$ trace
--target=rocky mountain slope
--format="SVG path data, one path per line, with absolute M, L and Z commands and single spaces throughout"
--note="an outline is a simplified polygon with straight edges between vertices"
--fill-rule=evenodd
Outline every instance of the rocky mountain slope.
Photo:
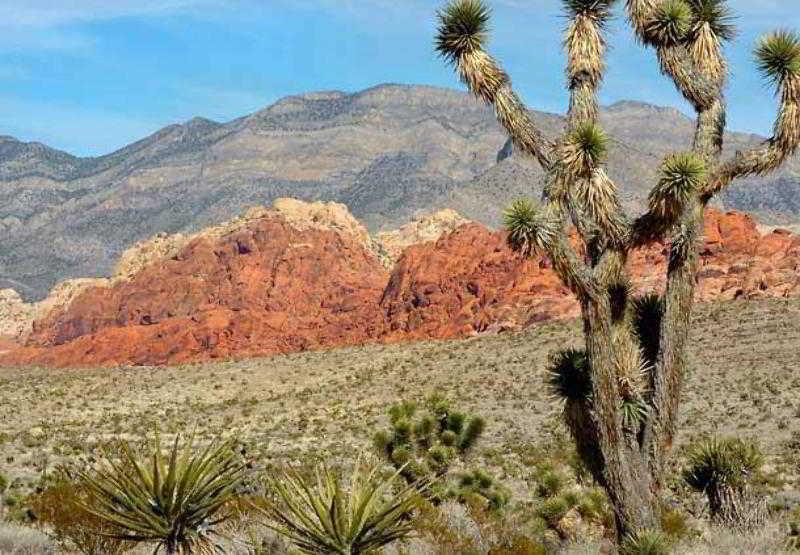
M 159 237 L 128 252 L 114 278 L 88 286 L 37 315 L 35 321 L 16 337 L 24 346 L 0 353 L 0 365 L 109 366 L 124 364 L 152 365 L 331 348 L 335 346 L 420 339 L 462 337 L 522 328 L 537 322 L 569 318 L 577 315 L 578 305 L 549 268 L 547 259 L 524 260 L 507 249 L 504 233 L 461 219 L 451 212 L 438 213 L 391 234 L 388 248 L 370 236 L 342 205 L 281 200 L 271 209 L 251 209 L 245 216 L 188 237 Z M 701 300 L 800 297 L 800 237 L 780 229 L 762 236 L 752 218 L 741 213 L 709 211 L 698 296 Z M 632 256 L 632 270 L 645 291 L 662 289 L 667 246 L 655 245 Z M 427 241 L 407 246 L 390 271 L 385 268 L 393 246 L 411 243 L 422 234 Z
M 428 87 L 384 85 L 353 94 L 322 92 L 286 98 L 261 111 L 224 124 L 200 118 L 166 128 L 115 153 L 96 158 L 78 158 L 36 143 L 22 143 L 10 137 L 0 137 L 0 288 L 13 287 L 27 300 L 42 298 L 55 283 L 73 277 L 110 275 L 120 254 L 131 245 L 159 233 L 190 233 L 240 214 L 247 206 L 267 204 L 284 195 L 306 200 L 335 200 L 344 203 L 373 232 L 397 227 L 422 212 L 451 207 L 468 218 L 492 226 L 497 225 L 502 207 L 512 198 L 537 192 L 541 172 L 535 165 L 512 154 L 490 110 L 460 92 Z M 693 122 L 674 110 L 623 101 L 604 110 L 604 123 L 615 139 L 609 172 L 619 181 L 627 209 L 637 211 L 654 176 L 654 169 L 664 154 L 689 143 Z M 800 214 L 800 163 L 794 161 L 780 174 L 737 188 L 727 197 L 730 207 L 757 211 L 783 223 Z M 563 125 L 560 116 L 535 112 L 534 116 L 545 132 L 553 137 Z M 739 148 L 761 140 L 753 135 L 731 134 L 728 147 Z

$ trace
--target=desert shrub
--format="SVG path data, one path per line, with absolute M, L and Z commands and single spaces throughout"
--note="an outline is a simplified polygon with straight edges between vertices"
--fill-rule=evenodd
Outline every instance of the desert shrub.
M 500 509 L 507 505 L 510 495 L 506 489 L 496 484 L 493 476 L 481 469 L 475 469 L 458 475 L 456 486 L 448 492 L 448 495 L 457 499 L 462 502 L 466 502 L 471 500 L 484 499 L 489 509 L 494 510 Z
M 524 536 L 518 536 L 509 539 L 505 545 L 490 548 L 487 555 L 548 555 L 548 549 L 544 544 Z
M 563 466 L 565 461 L 552 457 L 541 456 L 533 465 L 533 476 L 535 483 L 533 490 L 537 497 L 534 502 L 534 513 L 546 526 L 549 531 L 564 540 L 574 539 L 580 528 L 585 532 L 588 525 L 596 536 L 611 536 L 614 529 L 613 516 L 604 491 L 598 488 L 582 486 L 575 479 L 573 466 Z
M 265 485 L 268 493 L 275 497 L 254 505 L 267 519 L 265 524 L 285 537 L 304 553 L 355 555 L 368 553 L 409 536 L 414 529 L 409 517 L 421 502 L 421 493 L 427 486 L 419 484 L 406 485 L 395 492 L 395 487 L 400 477 L 399 471 L 387 477 L 382 474 L 380 465 L 363 463 L 358 461 L 347 485 L 340 476 L 324 464 L 318 467 L 311 479 L 298 472 L 289 471 L 278 477 L 268 477 Z
M 481 554 L 500 555 L 542 555 L 551 552 L 542 535 L 547 525 L 538 526 L 538 520 L 525 506 L 510 506 L 502 513 L 488 509 L 484 504 L 464 504 L 453 501 L 447 501 L 435 506 L 426 501 L 413 523 L 418 543 L 409 547 L 408 553 L 424 552 L 439 555 L 477 555 Z
M 790 515 L 788 523 L 788 533 L 789 537 L 788 542 L 789 548 L 800 551 L 800 507 L 797 507 Z
M 231 501 L 244 476 L 244 467 L 234 450 L 232 442 L 210 444 L 202 450 L 195 450 L 190 439 L 182 447 L 178 436 L 166 457 L 157 433 L 151 452 L 140 458 L 127 443 L 121 444 L 119 458 L 105 454 L 98 465 L 88 470 L 80 470 L 75 473 L 89 494 L 86 501 L 77 500 L 83 509 L 93 515 L 119 539 L 136 543 L 156 543 L 156 552 L 162 550 L 168 554 L 181 553 L 210 553 L 216 549 L 215 540 L 218 526 L 230 517 L 231 513 L 224 510 Z
M 9 486 L 9 479 L 2 473 L 0 473 L 0 520 L 4 517 L 5 506 L 4 501 L 4 497 L 7 490 Z
M 765 500 L 758 497 L 750 487 L 753 478 L 763 465 L 763 456 L 755 443 L 733 438 L 720 439 L 710 438 L 691 445 L 688 454 L 688 464 L 684 472 L 684 479 L 691 488 L 706 494 L 712 518 L 720 523 L 735 527 L 752 528 L 762 523 L 766 516 Z
M 660 516 L 660 522 L 662 531 L 668 536 L 671 541 L 676 542 L 683 540 L 691 536 L 693 531 L 688 522 L 686 514 L 679 510 L 675 509 L 665 509 Z
M 539 507 L 537 511 L 538 516 L 548 523 L 552 527 L 556 527 L 561 520 L 572 507 L 569 502 L 569 500 L 562 496 L 554 496 L 545 500 Z
M 406 401 L 391 406 L 388 412 L 392 428 L 375 433 L 374 443 L 379 453 L 401 473 L 408 483 L 433 483 L 426 495 L 435 505 L 447 499 L 460 499 L 482 497 L 490 508 L 499 509 L 506 505 L 510 496 L 509 492 L 483 468 L 472 468 L 459 472 L 452 472 L 453 467 L 464 467 L 467 456 L 483 434 L 486 425 L 483 418 L 453 409 L 448 401 L 438 396 L 428 398 L 422 409 L 415 403 Z
M 50 476 L 45 483 L 40 485 L 39 491 L 30 495 L 26 500 L 25 504 L 28 508 L 33 521 L 41 530 L 47 533 L 60 548 L 68 552 L 75 551 L 88 555 L 114 555 L 129 551 L 132 547 L 131 543 L 112 536 L 117 531 L 102 519 L 85 509 L 87 505 L 92 503 L 90 491 L 82 482 L 69 475 L 67 470 L 60 469 Z
M 665 534 L 660 531 L 652 530 L 642 530 L 625 538 L 620 547 L 620 555 L 669 555 L 671 548 L 671 543 Z

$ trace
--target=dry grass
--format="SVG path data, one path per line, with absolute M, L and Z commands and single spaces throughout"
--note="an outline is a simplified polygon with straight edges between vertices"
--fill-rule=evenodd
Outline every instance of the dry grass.
M 47 555 L 55 553 L 55 548 L 50 541 L 47 536 L 34 529 L 0 521 L 0 553 L 7 555 Z
M 526 462 L 526 450 L 563 436 L 558 407 L 543 388 L 543 367 L 551 350 L 580 342 L 576 323 L 547 325 L 523 332 L 456 341 L 361 347 L 252 360 L 166 368 L 123 368 L 108 370 L 3 369 L 0 374 L 0 470 L 14 481 L 8 497 L 20 497 L 32 489 L 44 471 L 65 460 L 88 454 L 101 443 L 118 438 L 139 438 L 157 425 L 164 434 L 195 430 L 200 438 L 236 435 L 246 444 L 248 455 L 269 466 L 319 457 L 354 458 L 354 451 L 368 448 L 375 429 L 384 426 L 386 405 L 404 398 L 418 398 L 440 390 L 464 408 L 486 416 L 489 426 L 474 456 L 481 458 L 519 499 L 527 497 L 535 481 Z M 698 435 L 714 432 L 758 439 L 768 457 L 771 487 L 796 491 L 800 482 L 800 300 L 774 300 L 704 305 L 698 311 L 690 357 L 691 370 L 684 396 L 679 447 Z M 705 539 L 717 551 L 704 551 L 706 543 L 695 543 L 686 553 L 777 553 L 757 549 L 741 540 L 710 530 Z M 777 530 L 763 530 L 764 539 L 747 538 L 773 549 L 766 536 L 778 538 Z M 0 535 L 0 553 L 6 534 L 5 528 Z
M 273 462 L 297 459 L 311 453 L 352 453 L 352 448 L 366 446 L 377 426 L 383 425 L 385 409 L 388 403 L 441 391 L 460 404 L 485 416 L 490 424 L 480 451 L 484 452 L 542 441 L 558 426 L 558 406 L 543 389 L 543 367 L 551 350 L 579 342 L 578 325 L 545 325 L 521 333 L 490 336 L 461 341 L 361 347 L 243 361 L 164 368 L 125 368 L 106 370 L 0 369 L 0 456 L 7 476 L 28 481 L 64 458 L 83 454 L 103 441 L 121 437 L 137 437 L 158 425 L 164 433 L 196 429 L 201 438 L 236 434 L 249 446 L 251 454 Z M 800 365 L 796 356 L 800 347 L 800 300 L 772 301 L 704 305 L 698 312 L 690 358 L 691 369 L 682 410 L 681 444 L 699 434 L 713 432 L 758 438 L 768 455 L 781 456 L 793 433 L 800 434 Z

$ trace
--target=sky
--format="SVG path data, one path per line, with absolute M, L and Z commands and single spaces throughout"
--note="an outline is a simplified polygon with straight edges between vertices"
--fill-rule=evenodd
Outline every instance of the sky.
M 44 143 L 80 156 L 104 155 L 170 124 L 201 116 L 224 122 L 263 108 L 284 96 L 319 90 L 357 91 L 382 83 L 423 84 L 463 89 L 454 74 L 434 53 L 435 10 L 443 3 L 437 0 L 0 0 L 0 134 Z M 533 109 L 563 113 L 567 104 L 560 42 L 565 22 L 558 0 L 487 0 L 493 9 L 492 36 L 489 49 L 509 71 L 520 94 Z M 800 27 L 800 13 L 794 0 L 729 0 L 738 15 L 739 37 L 728 50 L 734 75 L 728 92 L 730 129 L 769 134 L 775 111 L 774 94 L 754 70 L 751 49 L 760 35 L 774 28 Z M 606 104 L 625 99 L 668 105 L 690 112 L 670 83 L 659 74 L 653 53 L 637 46 L 620 12 L 610 30 L 609 70 L 600 100 Z

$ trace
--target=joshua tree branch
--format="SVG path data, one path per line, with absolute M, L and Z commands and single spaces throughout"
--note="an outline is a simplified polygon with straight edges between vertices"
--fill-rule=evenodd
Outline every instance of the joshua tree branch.
M 567 208 L 569 184 L 562 164 L 553 160 L 554 146 L 546 141 L 532 120 L 529 112 L 512 88 L 510 78 L 495 60 L 482 49 L 487 38 L 486 29 L 490 12 L 481 2 L 466 0 L 453 3 L 439 13 L 440 26 L 437 41 L 437 51 L 454 65 L 458 74 L 473 95 L 494 107 L 498 122 L 508 133 L 515 147 L 536 158 L 548 174 L 548 184 L 545 190 L 546 206 L 535 212 L 531 204 L 517 204 L 521 211 L 515 215 L 522 219 L 516 244 L 523 252 L 536 249 L 545 252 L 549 255 L 558 274 L 575 293 L 582 297 L 593 294 L 595 287 L 589 270 L 572 247 L 564 223 L 564 213 Z
M 684 38 L 691 14 L 680 15 L 687 19 L 675 18 L 664 10 L 668 3 L 664 0 L 627 0 L 628 17 L 639 39 L 645 44 L 655 49 L 662 73 L 671 78 L 678 90 L 684 97 L 699 112 L 707 110 L 717 98 L 718 88 L 712 79 L 698 69 L 686 44 Z
M 667 452 L 671 447 L 675 433 L 679 402 L 686 369 L 685 351 L 689 338 L 690 323 L 699 266 L 698 244 L 703 233 L 705 202 L 701 192 L 707 181 L 698 178 L 679 213 L 676 229 L 672 242 L 663 305 L 664 309 L 659 336 L 659 350 L 652 378 L 651 414 L 645 429 L 642 447 L 648 455 L 648 461 L 656 488 L 661 486 Z M 705 25 L 703 33 L 695 41 L 706 40 L 706 47 L 702 48 L 704 77 L 717 85 L 714 100 L 708 106 L 697 110 L 697 122 L 692 151 L 694 156 L 706 166 L 716 163 L 722 151 L 726 116 L 723 91 L 726 63 L 719 47 L 721 41 L 713 33 L 709 25 Z M 689 51 L 698 46 L 690 43 Z
M 482 49 L 487 39 L 487 26 L 490 16 L 489 9 L 479 1 L 467 1 L 451 4 L 438 14 L 440 26 L 436 42 L 437 52 L 454 66 L 461 80 L 475 97 L 494 107 L 498 121 L 507 131 L 515 148 L 535 158 L 546 171 L 553 167 L 550 152 L 553 146 L 545 138 L 533 121 L 526 107 L 513 89 L 510 78 L 495 59 Z
M 709 199 L 729 186 L 735 179 L 752 175 L 764 175 L 777 169 L 790 157 L 795 154 L 800 146 L 800 65 L 797 66 L 797 73 L 787 74 L 779 83 L 781 99 L 780 111 L 774 127 L 774 135 L 758 148 L 745 152 L 737 152 L 733 158 L 721 164 L 713 174 L 704 192 L 705 199 Z M 796 51 L 795 56 L 800 64 L 800 37 L 794 36 Z

